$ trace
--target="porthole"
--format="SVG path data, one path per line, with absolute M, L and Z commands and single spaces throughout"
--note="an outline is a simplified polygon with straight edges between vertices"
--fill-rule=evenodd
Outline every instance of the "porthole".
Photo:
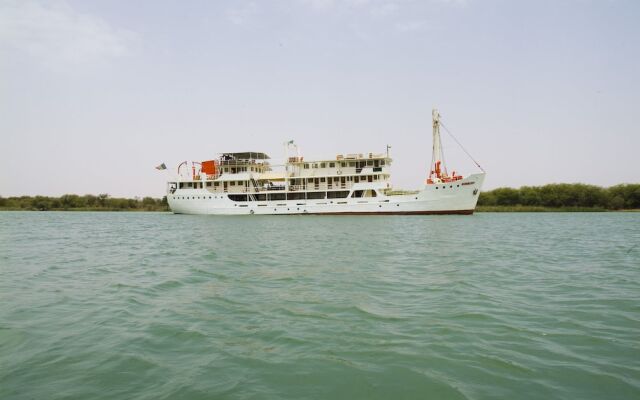
M 460 185 L 457 185 L 457 187 L 460 187 Z
M 439 189 L 437 186 L 435 188 L 436 190 Z
M 452 184 L 451 186 L 450 184 L 450 188 L 453 188 Z
M 398 207 L 401 205 L 397 204 Z

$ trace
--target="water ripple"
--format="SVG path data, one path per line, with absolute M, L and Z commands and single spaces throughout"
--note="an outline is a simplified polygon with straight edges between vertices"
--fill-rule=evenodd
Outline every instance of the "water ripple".
M 212 398 L 428 398 L 449 399 L 537 398 L 562 399 L 640 398 L 640 252 L 627 251 L 640 241 L 640 213 L 540 214 L 482 214 L 469 217 L 268 217 L 226 218 L 181 216 L 159 213 L 38 213 L 0 212 L 0 399 L 69 398 L 207 399 Z

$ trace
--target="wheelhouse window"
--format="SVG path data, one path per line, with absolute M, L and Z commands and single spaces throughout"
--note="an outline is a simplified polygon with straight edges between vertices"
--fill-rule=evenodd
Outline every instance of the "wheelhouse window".
M 330 162 L 329 164 L 329 168 L 335 168 L 335 162 Z

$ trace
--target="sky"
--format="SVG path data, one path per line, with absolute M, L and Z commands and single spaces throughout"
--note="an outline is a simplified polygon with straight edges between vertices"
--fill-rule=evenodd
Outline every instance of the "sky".
M 439 108 L 444 124 L 487 172 L 485 189 L 564 182 L 579 182 L 604 186 L 640 182 L 640 1 L 634 0 L 405 0 L 146 1 L 142 0 L 66 1 L 0 0 L 0 196 L 110 193 L 111 197 L 163 196 L 169 176 L 180 162 L 210 160 L 222 152 L 263 151 L 275 159 L 283 157 L 283 142 L 294 139 L 306 159 L 349 153 L 383 152 L 391 144 L 392 180 L 397 188 L 419 188 L 424 182 L 431 159 L 431 109 Z M 465 175 L 478 170 L 447 133 L 442 131 L 447 167 Z M 170 170 L 158 172 L 154 167 L 164 162 Z

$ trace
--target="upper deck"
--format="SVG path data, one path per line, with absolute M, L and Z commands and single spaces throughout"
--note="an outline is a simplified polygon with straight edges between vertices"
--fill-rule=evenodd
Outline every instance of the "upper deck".
M 192 189 L 205 188 L 214 193 L 254 193 L 280 191 L 294 192 L 307 191 L 328 191 L 370 188 L 389 188 L 390 173 L 389 169 L 392 159 L 387 155 L 374 153 L 338 155 L 334 158 L 322 158 L 314 160 L 305 160 L 302 156 L 288 157 L 284 164 L 274 165 L 269 163 L 270 158 L 267 154 L 258 152 L 244 152 L 240 153 L 223 153 L 217 161 L 202 161 L 200 170 L 192 167 L 192 176 L 180 176 L 175 183 L 176 189 Z

